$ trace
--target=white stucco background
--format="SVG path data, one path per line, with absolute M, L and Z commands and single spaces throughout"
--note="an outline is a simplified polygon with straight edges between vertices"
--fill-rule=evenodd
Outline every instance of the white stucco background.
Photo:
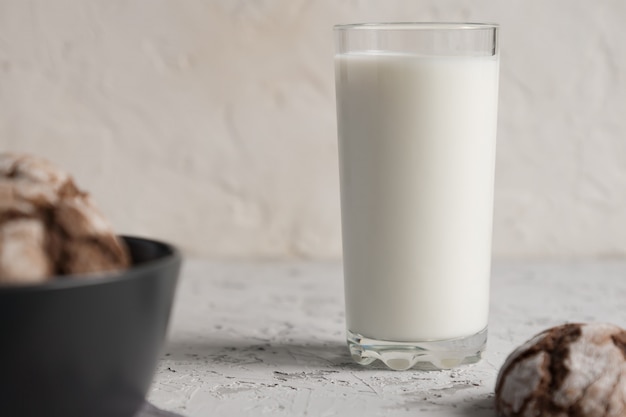
M 192 255 L 221 258 L 337 258 L 341 251 L 331 26 L 336 23 L 401 20 L 492 21 L 502 24 L 501 87 L 494 231 L 494 254 L 509 258 L 626 256 L 626 4 L 621 0 L 424 0 L 420 1 L 274 0 L 58 0 L 52 1 L 0 0 L 0 149 L 25 150 L 46 156 L 71 170 L 81 185 L 89 190 L 120 232 L 158 237 L 176 242 Z

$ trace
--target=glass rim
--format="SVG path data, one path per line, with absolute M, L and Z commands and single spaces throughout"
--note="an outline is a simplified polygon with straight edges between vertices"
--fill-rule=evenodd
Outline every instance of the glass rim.
M 361 30 L 472 30 L 499 29 L 499 24 L 493 23 L 456 22 L 372 22 L 368 23 L 362 23 L 342 24 L 334 25 L 333 29 L 336 31 Z

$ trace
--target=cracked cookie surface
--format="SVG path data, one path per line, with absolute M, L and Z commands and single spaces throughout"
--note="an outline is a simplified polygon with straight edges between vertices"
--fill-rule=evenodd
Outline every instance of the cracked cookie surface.
M 84 274 L 121 269 L 129 266 L 130 260 L 127 250 L 123 243 L 113 232 L 112 228 L 90 199 L 89 195 L 77 187 L 70 175 L 45 159 L 23 154 L 1 153 L 0 158 L 0 283 L 30 283 L 45 282 L 54 276 Z
M 603 323 L 580 324 L 576 323 L 554 327 L 539 334 L 518 348 L 508 357 L 499 374 L 496 385 L 496 411 L 499 416 L 508 417 L 521 416 L 570 417 L 614 417 L 626 415 L 626 331 L 615 325 Z

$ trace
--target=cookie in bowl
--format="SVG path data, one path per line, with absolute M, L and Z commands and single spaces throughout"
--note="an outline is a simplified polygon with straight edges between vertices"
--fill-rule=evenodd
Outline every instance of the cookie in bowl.
M 1 153 L 0 158 L 0 284 L 41 283 L 55 277 L 70 275 L 86 275 L 91 273 L 123 269 L 130 265 L 130 258 L 124 242 L 116 236 L 110 224 L 96 207 L 88 194 L 78 188 L 70 174 L 42 158 L 25 154 Z

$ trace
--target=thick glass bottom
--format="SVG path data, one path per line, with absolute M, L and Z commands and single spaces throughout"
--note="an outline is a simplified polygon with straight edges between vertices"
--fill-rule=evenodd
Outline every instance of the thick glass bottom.
M 449 369 L 464 365 L 478 362 L 486 348 L 487 334 L 487 327 L 476 334 L 460 338 L 436 341 L 416 342 L 403 342 L 376 340 L 354 333 L 348 330 L 347 335 L 348 346 L 353 360 L 361 365 L 369 365 L 378 360 L 393 370 L 406 370 L 412 368 L 427 370 Z

